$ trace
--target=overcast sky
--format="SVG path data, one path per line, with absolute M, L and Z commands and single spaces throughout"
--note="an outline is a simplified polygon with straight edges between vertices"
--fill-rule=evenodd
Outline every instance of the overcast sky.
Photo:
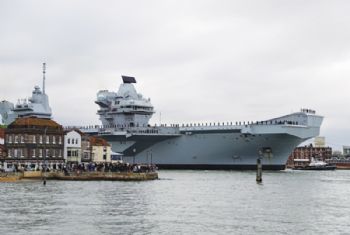
M 148 1 L 75 1 L 31 1 L 1 0 L 0 5 L 0 99 L 16 102 L 18 98 L 29 97 L 34 86 L 42 83 L 42 62 L 47 62 L 47 81 L 46 88 L 55 120 L 64 125 L 100 124 L 96 112 L 98 107 L 94 102 L 98 90 L 105 89 L 116 92 L 121 82 L 121 74 L 135 76 L 137 80 L 136 89 L 145 96 L 150 98 L 157 112 L 152 119 L 152 123 L 159 123 L 160 113 L 162 122 L 173 123 L 255 120 L 263 120 L 296 111 L 303 107 L 314 109 L 325 118 L 321 133 L 333 148 L 340 149 L 342 145 L 350 145 L 349 109 L 350 69 L 350 1 L 237 1 L 205 0 Z

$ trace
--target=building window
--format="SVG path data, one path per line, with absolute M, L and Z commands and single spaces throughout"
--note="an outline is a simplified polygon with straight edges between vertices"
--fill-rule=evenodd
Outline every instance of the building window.
M 52 140 L 53 144 L 56 144 L 56 136 L 52 136 L 52 137 L 53 142 Z
M 21 143 L 24 143 L 24 136 L 22 134 L 20 137 Z
M 72 139 L 72 144 L 74 144 L 74 139 Z
M 70 144 L 70 138 L 68 138 L 67 143 Z
M 16 134 L 14 137 L 14 142 L 17 143 L 18 143 L 18 136 Z
M 62 144 L 62 140 L 60 135 L 59 138 L 59 144 Z
M 20 157 L 20 153 L 19 149 L 14 149 L 14 156 L 15 158 L 19 158 Z
M 39 157 L 42 158 L 42 153 L 43 153 L 42 149 L 39 149 Z
M 33 135 L 32 138 L 32 143 L 36 143 L 36 135 Z
M 42 142 L 43 136 L 41 134 L 39 137 L 39 143 L 42 144 Z
M 49 136 L 46 136 L 46 143 L 49 144 Z
M 89 156 L 87 152 L 84 152 L 84 159 L 89 159 Z
M 36 156 L 36 149 L 32 149 L 32 157 L 35 158 Z
M 13 149 L 8 149 L 8 158 L 11 158 L 13 155 Z
M 8 143 L 12 143 L 12 135 L 8 135 Z

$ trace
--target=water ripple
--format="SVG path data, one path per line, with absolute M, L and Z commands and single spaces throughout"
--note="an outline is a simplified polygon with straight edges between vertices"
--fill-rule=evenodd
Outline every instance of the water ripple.
M 347 234 L 350 217 L 350 187 L 346 186 L 350 179 L 350 171 L 318 172 L 264 172 L 262 185 L 255 183 L 255 172 L 215 171 L 160 171 L 160 180 L 145 182 L 78 182 L 48 181 L 45 187 L 38 181 L 0 184 L 0 234 L 299 234 Z

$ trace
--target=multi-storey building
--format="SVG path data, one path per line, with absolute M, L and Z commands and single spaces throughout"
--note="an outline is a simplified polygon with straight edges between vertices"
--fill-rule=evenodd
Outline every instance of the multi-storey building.
M 92 160 L 92 150 L 90 140 L 90 136 L 86 135 L 87 134 L 82 134 L 81 139 L 81 161 L 84 162 L 91 162 Z
M 299 167 L 303 167 L 307 166 L 310 162 L 312 157 L 319 160 L 326 161 L 331 158 L 332 154 L 332 148 L 330 147 L 315 147 L 311 144 L 307 146 L 299 147 L 295 148 L 293 152 L 289 157 L 287 163 L 287 167 L 292 168 Z
M 92 161 L 95 162 L 111 162 L 111 147 L 109 143 L 105 140 L 101 138 L 92 136 L 94 137 L 90 137 L 90 143 L 92 151 L 91 153 Z
M 64 157 L 63 153 L 64 147 L 64 136 L 63 127 L 54 121 L 53 120 L 33 117 L 27 117 L 23 118 L 18 118 L 8 126 L 5 132 L 5 146 L 7 150 L 7 155 L 5 159 L 5 164 L 10 166 L 15 165 L 25 167 L 32 169 L 38 169 L 44 163 L 50 166 L 55 164 L 64 162 Z
M 350 157 L 350 146 L 343 146 L 343 154 L 342 152 L 343 156 L 345 156 Z
M 82 134 L 79 130 L 71 129 L 73 130 L 69 130 L 65 131 L 64 142 L 64 158 L 66 162 L 72 162 L 79 163 L 81 162 L 82 142 L 82 137 L 81 139 Z

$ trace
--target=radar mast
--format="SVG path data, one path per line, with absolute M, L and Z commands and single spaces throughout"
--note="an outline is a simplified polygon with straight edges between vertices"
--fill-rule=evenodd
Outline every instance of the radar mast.
M 46 63 L 43 63 L 43 85 L 42 90 L 43 88 L 43 94 L 45 94 L 45 81 L 46 77 L 45 79 L 46 69 Z

